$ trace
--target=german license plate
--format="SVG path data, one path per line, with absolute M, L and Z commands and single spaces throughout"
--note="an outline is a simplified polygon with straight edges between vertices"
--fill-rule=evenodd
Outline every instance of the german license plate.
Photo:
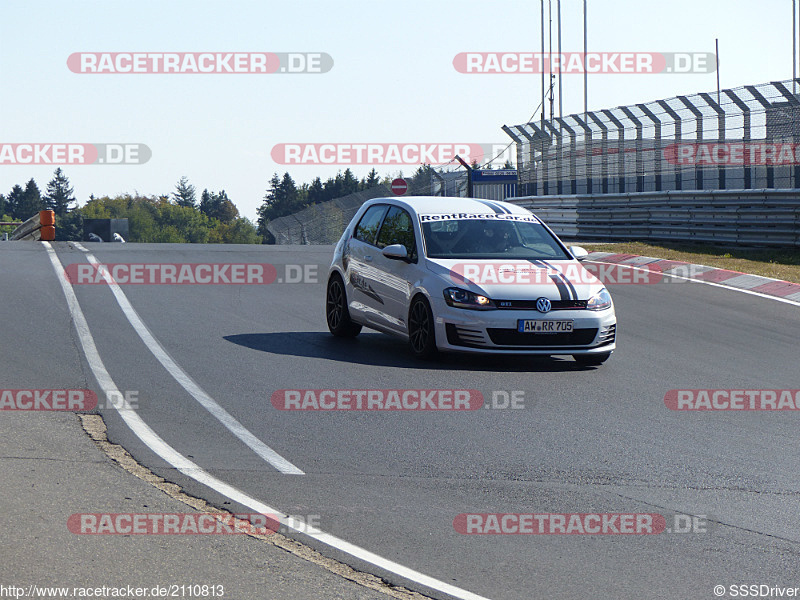
M 567 333 L 573 331 L 573 320 L 527 320 L 518 320 L 518 332 L 529 333 Z

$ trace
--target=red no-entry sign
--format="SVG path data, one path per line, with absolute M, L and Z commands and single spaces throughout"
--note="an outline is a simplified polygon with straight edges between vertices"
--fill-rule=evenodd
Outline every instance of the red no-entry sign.
M 397 178 L 392 181 L 391 186 L 391 191 L 396 195 L 404 195 L 408 189 L 408 185 L 404 178 Z

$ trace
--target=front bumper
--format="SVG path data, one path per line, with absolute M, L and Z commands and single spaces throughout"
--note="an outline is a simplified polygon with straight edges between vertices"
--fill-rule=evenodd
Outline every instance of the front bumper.
M 442 302 L 433 307 L 436 331 L 437 347 L 441 350 L 457 352 L 511 354 L 526 354 L 549 355 L 603 354 L 612 352 L 616 346 L 616 318 L 613 307 L 603 311 L 575 310 L 559 310 L 544 314 L 537 311 L 527 310 L 503 310 L 481 311 L 453 308 Z M 574 320 L 573 333 L 521 333 L 516 330 L 519 319 L 537 319 Z

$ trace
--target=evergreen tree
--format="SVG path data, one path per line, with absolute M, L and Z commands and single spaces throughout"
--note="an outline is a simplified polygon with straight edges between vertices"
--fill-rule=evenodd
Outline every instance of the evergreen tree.
M 281 179 L 276 172 L 272 177 L 262 205 L 258 210 L 260 226 L 263 222 L 291 214 L 304 208 L 309 190 L 305 189 L 299 190 L 290 175 L 287 171 Z
M 432 173 L 433 170 L 431 166 L 427 164 L 422 164 L 412 175 L 410 184 L 411 192 L 415 194 L 420 193 L 426 194 L 430 192 L 431 184 L 433 176 Z
M 257 210 L 258 219 L 257 220 L 257 231 L 264 241 L 270 243 L 274 243 L 274 237 L 271 242 L 268 242 L 272 237 L 267 228 L 269 221 L 273 218 L 275 205 L 279 203 L 280 186 L 281 180 L 276 171 L 270 180 L 268 188 L 261 205 Z
M 65 216 L 70 209 L 70 205 L 76 200 L 73 196 L 73 188 L 70 186 L 68 178 L 64 175 L 60 167 L 55 170 L 53 179 L 47 184 L 47 191 L 44 200 L 47 208 L 53 210 L 57 216 L 61 217 Z
M 182 176 L 176 186 L 176 191 L 172 195 L 176 202 L 179 206 L 195 208 L 196 203 L 196 187 L 188 183 L 188 177 Z
M 34 179 L 32 177 L 27 183 L 21 198 L 15 209 L 14 217 L 19 220 L 24 221 L 35 215 L 38 212 L 47 208 L 41 196 L 41 193 Z
M 239 212 L 235 205 L 228 197 L 224 189 L 215 195 L 215 212 L 211 216 L 218 219 L 223 223 L 231 223 L 239 217 Z
M 75 241 L 83 239 L 83 219 L 79 209 L 75 209 L 70 211 L 58 219 L 55 234 L 55 241 Z
M 290 214 L 302 208 L 299 190 L 296 186 L 295 182 L 288 172 L 286 172 L 283 177 L 280 184 L 281 194 L 285 204 L 285 214 Z
M 344 173 L 342 180 L 342 187 L 343 195 L 351 194 L 358 191 L 359 187 L 359 183 L 357 178 L 355 177 L 350 168 L 347 168 Z
M 324 187 L 326 200 L 337 198 L 345 195 L 343 192 L 343 177 L 340 171 L 334 178 L 330 178 L 325 182 Z
M 274 243 L 274 237 L 269 233 L 267 226 L 271 220 L 291 214 L 300 210 L 310 203 L 326 200 L 324 187 L 320 182 L 318 177 L 311 186 L 303 185 L 298 189 L 295 182 L 287 171 L 281 178 L 276 172 L 271 179 L 262 204 L 258 209 L 257 231 L 265 243 Z
M 325 200 L 325 192 L 320 178 L 316 177 L 312 182 L 308 189 L 307 194 L 308 203 L 312 205 L 319 203 Z
M 230 223 L 239 217 L 239 211 L 223 190 L 218 193 L 209 192 L 205 188 L 201 196 L 200 209 L 201 212 L 211 218 L 217 219 L 223 223 Z
M 204 214 L 209 215 L 213 210 L 213 197 L 211 193 L 209 193 L 208 189 L 204 189 L 201 195 L 201 199 L 199 207 L 200 212 Z
M 18 208 L 21 204 L 23 200 L 24 194 L 23 188 L 17 184 L 12 189 L 6 198 L 6 211 L 13 219 L 18 219 Z
M 281 192 L 281 180 L 277 173 L 274 173 L 270 180 L 268 189 L 263 199 L 262 209 L 267 219 L 274 218 L 274 214 L 282 203 Z
M 8 211 L 6 199 L 4 195 L 0 194 L 0 217 L 6 215 Z
M 373 167 L 367 176 L 366 180 L 364 182 L 363 189 L 369 189 L 378 186 L 380 183 L 380 177 L 377 172 L 375 168 Z

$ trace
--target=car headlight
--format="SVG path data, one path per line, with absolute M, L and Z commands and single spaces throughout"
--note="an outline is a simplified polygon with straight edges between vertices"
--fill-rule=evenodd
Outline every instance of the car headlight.
M 485 296 L 457 288 L 448 288 L 444 290 L 444 297 L 447 304 L 452 307 L 462 308 L 476 310 L 490 310 L 496 308 L 494 301 Z
M 587 309 L 595 311 L 604 310 L 612 306 L 612 300 L 608 291 L 603 287 L 599 292 L 594 295 L 588 300 Z

